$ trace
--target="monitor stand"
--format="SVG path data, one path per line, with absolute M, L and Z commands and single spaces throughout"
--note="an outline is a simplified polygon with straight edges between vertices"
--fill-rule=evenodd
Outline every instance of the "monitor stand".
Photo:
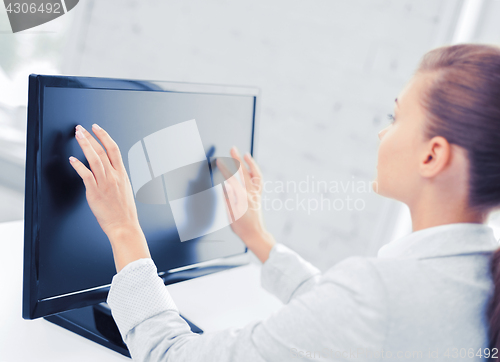
M 117 326 L 112 316 L 109 306 L 104 302 L 99 304 L 85 307 L 64 312 L 49 316 L 43 318 L 47 320 L 115 351 L 130 358 L 130 354 L 122 339 Z M 189 325 L 194 333 L 203 334 L 202 330 L 181 315 L 181 316 Z

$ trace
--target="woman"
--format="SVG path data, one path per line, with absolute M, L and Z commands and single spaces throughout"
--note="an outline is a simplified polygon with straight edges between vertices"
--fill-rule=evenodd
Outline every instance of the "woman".
M 193 334 L 187 324 L 179 317 L 177 307 L 158 276 L 138 221 L 132 190 L 117 146 L 104 130 L 94 124 L 93 132 L 105 147 L 106 152 L 89 132 L 77 126 L 76 137 L 90 165 L 91 171 L 73 157 L 69 160 L 85 183 L 88 203 L 111 243 L 117 271 L 107 300 L 120 331 L 134 359 L 144 361 L 281 361 L 299 358 L 335 360 L 388 358 L 393 359 L 419 358 L 437 360 L 456 358 L 480 359 L 490 357 L 499 358 L 500 336 L 500 253 L 491 228 L 484 224 L 490 212 L 500 206 L 500 48 L 482 45 L 459 45 L 435 49 L 426 54 L 415 74 L 396 100 L 392 123 L 379 133 L 377 193 L 406 203 L 411 211 L 413 233 L 382 247 L 376 258 L 350 257 L 323 273 L 282 244 L 277 243 L 264 227 L 259 206 L 262 180 L 258 166 L 248 153 L 244 158 L 249 168 L 242 164 L 247 194 L 240 184 L 232 183 L 229 198 L 248 197 L 249 211 L 230 227 L 262 262 L 262 285 L 286 304 L 266 320 L 253 322 L 245 327 L 200 335 Z M 236 149 L 231 149 L 232 158 L 242 161 Z

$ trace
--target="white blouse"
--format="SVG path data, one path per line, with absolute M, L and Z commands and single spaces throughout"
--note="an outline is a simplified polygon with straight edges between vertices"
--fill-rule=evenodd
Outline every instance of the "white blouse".
M 383 246 L 376 257 L 350 257 L 336 264 L 323 274 L 293 251 L 282 244 L 276 244 L 272 249 L 268 259 L 262 266 L 261 283 L 264 288 L 278 297 L 285 305 L 265 320 L 252 322 L 243 328 L 232 328 L 221 331 L 198 334 L 192 333 L 188 325 L 179 315 L 177 307 L 157 273 L 156 267 L 151 259 L 140 259 L 129 264 L 114 276 L 107 300 L 124 341 L 135 361 L 201 361 L 205 362 L 248 361 L 285 361 L 297 359 L 332 361 L 362 361 L 388 359 L 414 359 L 440 361 L 453 361 L 465 356 L 469 360 L 480 360 L 479 354 L 496 353 L 488 350 L 488 326 L 485 313 L 493 287 L 489 266 L 491 254 L 499 246 L 491 228 L 483 224 L 457 223 L 433 227 L 415 232 Z

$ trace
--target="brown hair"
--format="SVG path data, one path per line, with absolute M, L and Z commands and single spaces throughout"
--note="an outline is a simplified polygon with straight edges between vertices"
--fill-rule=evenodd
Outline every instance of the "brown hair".
M 475 44 L 465 44 L 437 48 L 425 54 L 416 72 L 433 72 L 434 76 L 428 90 L 422 97 L 422 104 L 427 111 L 429 120 L 425 130 L 427 137 L 442 136 L 449 142 L 462 147 L 467 151 L 469 162 L 469 180 L 468 205 L 472 210 L 486 214 L 500 206 L 500 47 Z M 500 249 L 497 249 L 491 258 L 491 269 L 494 287 L 487 314 L 490 328 L 490 348 L 500 348 Z

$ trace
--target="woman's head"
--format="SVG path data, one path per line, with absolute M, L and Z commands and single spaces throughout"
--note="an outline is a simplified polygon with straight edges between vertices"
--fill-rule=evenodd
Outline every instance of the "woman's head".
M 423 197 L 433 197 L 438 203 L 447 198 L 464 201 L 463 207 L 475 212 L 486 213 L 500 205 L 500 47 L 467 44 L 437 48 L 425 54 L 415 74 L 395 102 L 395 121 L 379 133 L 380 142 L 377 182 L 379 194 L 402 201 L 411 206 L 412 202 Z
M 436 205 L 448 201 L 464 211 L 483 216 L 500 206 L 500 48 L 493 46 L 465 44 L 438 48 L 425 54 L 414 76 L 397 99 L 395 107 L 395 122 L 380 132 L 380 143 L 377 181 L 379 193 L 406 203 L 410 208 L 421 200 L 432 197 Z M 493 280 L 496 286 L 493 293 L 488 311 L 490 325 L 491 347 L 500 348 L 500 249 L 493 255 L 491 267 Z
M 450 198 L 457 200 L 457 193 L 461 192 L 460 198 L 465 199 L 465 192 L 467 188 L 468 162 L 467 156 L 463 149 L 452 144 L 444 137 L 440 135 L 428 135 L 428 113 L 423 105 L 426 93 L 431 89 L 435 74 L 427 72 L 417 72 L 399 95 L 394 104 L 394 111 L 391 124 L 379 133 L 380 142 L 377 171 L 377 185 L 379 194 L 404 202 L 411 207 L 418 203 L 423 203 L 428 199 L 437 202 L 443 202 Z

